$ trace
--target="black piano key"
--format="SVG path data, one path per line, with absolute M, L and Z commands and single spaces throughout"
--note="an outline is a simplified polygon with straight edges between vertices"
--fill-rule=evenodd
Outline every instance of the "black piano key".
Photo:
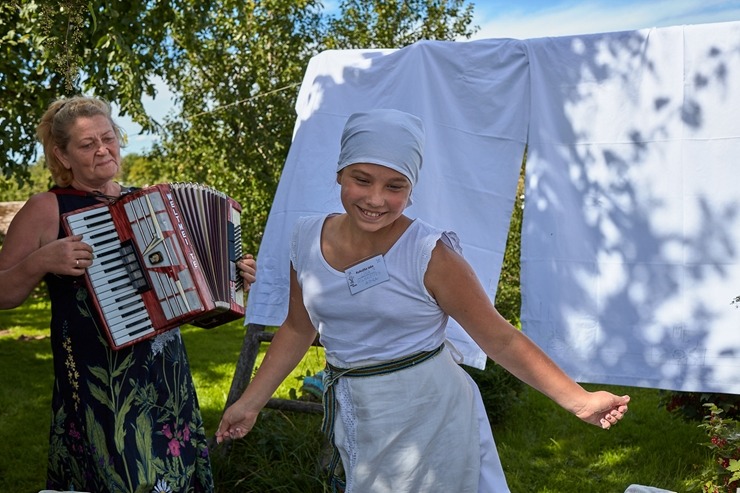
M 123 319 L 117 320 L 112 324 L 109 323 L 109 328 L 111 335 L 118 337 L 122 334 L 124 334 L 149 327 L 152 327 L 151 321 L 146 313 L 142 312 L 135 317 L 131 317 L 128 319 Z
M 116 331 L 118 327 L 125 327 L 126 325 L 138 320 L 143 322 L 144 318 L 148 319 L 143 302 L 135 306 L 126 308 L 118 307 L 109 307 L 105 314 L 106 321 L 109 327 L 112 332 Z M 143 313 L 146 317 L 142 317 Z

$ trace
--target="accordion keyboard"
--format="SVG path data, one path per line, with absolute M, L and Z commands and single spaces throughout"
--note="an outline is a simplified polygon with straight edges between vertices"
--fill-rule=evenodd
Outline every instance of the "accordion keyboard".
M 94 255 L 93 263 L 87 270 L 89 282 L 106 323 L 114 346 L 118 347 L 156 332 L 173 328 L 193 313 L 201 312 L 203 308 L 178 238 L 179 232 L 170 219 L 168 208 L 159 192 L 143 194 L 124 203 L 125 219 L 116 218 L 107 207 L 89 209 L 67 217 L 70 233 L 83 235 L 83 241 L 92 246 Z M 116 228 L 116 221 L 125 226 Z
M 130 192 L 109 205 L 103 204 L 63 214 L 63 224 L 68 234 L 80 235 L 93 248 L 94 260 L 84 274 L 91 296 L 112 348 L 118 349 L 184 324 L 207 328 L 215 327 L 243 317 L 245 311 L 243 282 L 235 264 L 241 256 L 240 204 L 224 194 L 206 186 L 190 184 L 162 184 Z
M 131 281 L 124 259 L 121 255 L 123 245 L 107 208 L 97 208 L 86 211 L 75 216 L 69 222 L 72 233 L 82 235 L 84 241 L 93 248 L 94 256 L 93 263 L 88 269 L 89 280 L 102 313 L 108 325 L 111 336 L 117 345 L 125 344 L 155 331 L 147 311 L 141 294 Z

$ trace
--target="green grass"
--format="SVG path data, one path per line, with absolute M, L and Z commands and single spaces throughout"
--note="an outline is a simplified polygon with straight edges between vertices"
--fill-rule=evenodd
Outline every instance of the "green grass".
M 244 337 L 245 329 L 240 321 L 208 330 L 191 327 L 182 328 L 193 377 L 207 432 L 210 436 L 214 435 L 224 409 Z M 291 389 L 299 389 L 304 375 L 319 371 L 324 365 L 323 349 L 312 347 L 304 359 L 276 392 L 275 397 L 289 398 Z M 257 362 L 258 366 L 268 345 L 263 344 Z
M 617 426 L 607 431 L 581 423 L 539 393 L 530 389 L 525 392 L 522 399 L 502 423 L 494 427 L 494 434 L 510 487 L 513 492 L 565 493 L 581 491 L 592 493 L 621 493 L 631 484 L 649 485 L 679 492 L 687 492 L 687 481 L 698 476 L 697 466 L 709 461 L 708 449 L 700 444 L 707 439 L 695 423 L 687 423 L 659 406 L 657 390 L 647 389 L 598 386 L 619 394 L 630 393 L 632 400 L 627 417 Z
M 680 492 L 687 491 L 687 482 L 699 475 L 698 469 L 709 462 L 708 450 L 701 443 L 707 440 L 696 424 L 682 421 L 659 407 L 657 390 L 611 387 L 611 391 L 633 395 L 629 415 L 614 430 L 606 431 L 581 423 L 535 391 L 526 391 L 493 430 L 512 493 L 621 493 L 632 483 L 645 484 Z M 49 402 L 53 377 L 48 335 L 48 304 L 37 301 L 30 301 L 15 310 L 0 311 L 0 444 L 0 492 L 37 492 L 44 487 L 49 420 Z M 320 476 L 323 447 L 319 429 L 321 416 L 265 410 L 252 434 L 230 446 L 218 446 L 212 454 L 218 492 L 281 492 L 320 493 L 325 491 Z M 188 327 L 183 330 L 208 434 L 212 436 L 220 420 L 243 339 L 244 329 L 238 321 L 212 330 Z M 324 362 L 321 349 L 312 348 L 307 358 L 279 390 L 278 397 L 289 397 L 290 389 L 299 387 L 300 376 L 320 369 Z
M 44 485 L 46 470 L 46 458 L 50 420 L 49 404 L 53 379 L 51 355 L 44 313 L 49 313 L 46 303 L 30 302 L 19 308 L 9 311 L 0 311 L 0 441 L 3 445 L 0 454 L 0 491 L 24 492 L 39 491 Z

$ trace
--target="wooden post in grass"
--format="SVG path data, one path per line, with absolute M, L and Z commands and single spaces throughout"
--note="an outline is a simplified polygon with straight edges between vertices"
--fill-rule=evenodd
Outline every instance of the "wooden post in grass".
M 268 343 L 272 341 L 273 333 L 266 331 L 264 325 L 248 324 L 240 354 L 225 407 L 227 408 L 239 398 L 251 380 L 261 343 Z M 288 411 L 323 413 L 321 404 L 313 402 L 306 402 L 289 399 L 279 399 L 273 398 L 268 401 L 266 407 Z M 317 338 L 312 345 L 320 345 Z

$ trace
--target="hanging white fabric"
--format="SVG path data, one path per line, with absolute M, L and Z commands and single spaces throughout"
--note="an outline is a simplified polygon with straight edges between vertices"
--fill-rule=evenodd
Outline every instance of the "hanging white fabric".
M 740 150 L 740 51 L 740 23 L 734 22 L 527 41 L 533 91 L 524 226 L 522 237 L 522 322 L 526 332 L 578 381 L 692 391 L 740 393 L 740 312 L 730 303 L 740 292 L 740 168 L 737 163 Z
M 514 40 L 485 40 L 470 43 L 422 42 L 400 50 L 357 50 L 324 52 L 313 58 L 308 67 L 296 104 L 297 120 L 293 142 L 281 178 L 258 255 L 258 280 L 250 292 L 246 319 L 250 324 L 279 325 L 287 314 L 290 233 L 295 222 L 301 216 L 341 210 L 335 172 L 341 131 L 350 113 L 373 108 L 396 108 L 422 117 L 426 131 L 425 158 L 419 181 L 413 192 L 414 202 L 406 211 L 411 217 L 419 217 L 442 229 L 455 231 L 461 239 L 464 254 L 477 271 L 491 298 L 495 295 L 526 138 L 528 111 L 528 69 L 523 44 Z M 485 365 L 485 356 L 461 328 L 452 321 L 449 334 L 459 361 L 480 368 Z
M 525 40 L 494 39 L 466 43 L 422 42 L 400 50 L 357 50 L 324 52 L 311 59 L 299 94 L 294 138 L 267 224 L 258 259 L 259 277 L 249 296 L 246 322 L 279 326 L 287 312 L 290 232 L 297 217 L 341 210 L 334 174 L 342 126 L 350 113 L 371 108 L 397 108 L 421 116 L 428 132 L 425 161 L 408 215 L 458 233 L 466 256 L 493 300 L 497 286 L 522 155 L 528 143 L 526 203 L 522 235 L 522 328 L 578 381 L 683 390 L 740 393 L 740 311 L 729 302 L 740 293 L 740 201 L 737 159 L 740 149 L 740 51 L 740 22 Z M 454 322 L 450 334 L 459 340 L 459 360 L 481 368 L 486 358 Z

